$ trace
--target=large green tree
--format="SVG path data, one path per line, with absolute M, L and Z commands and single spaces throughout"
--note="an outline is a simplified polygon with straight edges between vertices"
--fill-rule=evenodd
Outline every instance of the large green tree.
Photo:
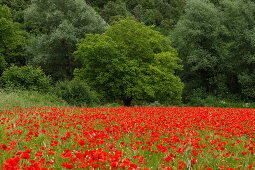
M 5 5 L 0 5 L 0 74 L 1 74 L 4 68 L 10 64 L 23 65 L 25 64 L 24 47 L 26 43 L 25 32 L 21 30 L 18 23 L 13 22 L 11 13 L 9 8 Z
M 157 101 L 170 104 L 181 102 L 181 96 L 183 85 L 180 80 L 180 78 L 175 75 L 175 71 L 182 68 L 179 64 L 180 60 L 177 56 L 177 52 L 172 48 L 169 40 L 164 37 L 158 32 L 147 26 L 132 19 L 124 19 L 126 20 L 121 20 L 110 27 L 107 30 L 104 34 L 90 34 L 78 44 L 78 49 L 75 53 L 75 58 L 83 63 L 83 68 L 74 70 L 75 78 L 85 80 L 100 93 L 106 98 L 111 101 L 122 100 L 125 105 L 129 105 L 138 101 L 149 102 Z
M 226 0 L 215 3 L 204 0 L 190 0 L 185 7 L 185 13 L 177 25 L 173 35 L 174 43 L 183 60 L 184 70 L 182 77 L 185 84 L 184 95 L 190 95 L 194 89 L 202 89 L 204 92 L 221 97 L 227 97 L 230 95 L 237 95 L 246 99 L 255 99 L 255 70 L 254 49 L 255 51 L 254 41 L 255 19 L 255 4 L 249 1 L 233 0 L 235 1 Z
M 232 78 L 237 81 L 234 83 L 238 85 L 238 91 L 233 91 L 236 89 L 232 89 L 232 91 L 237 92 L 241 92 L 242 96 L 248 99 L 255 100 L 255 2 L 249 1 L 245 1 L 237 0 L 233 2 L 229 0 L 226 0 L 220 5 L 223 6 L 222 15 L 222 24 L 224 24 L 226 29 L 225 32 L 225 36 L 223 40 L 225 40 L 224 52 L 228 53 L 222 53 L 226 56 L 230 56 L 227 61 L 229 61 L 226 68 L 230 68 L 229 72 L 233 75 Z
M 107 25 L 105 21 L 83 0 L 34 0 L 25 13 L 25 20 L 37 35 L 32 40 L 30 44 L 28 45 L 27 50 L 30 60 L 32 64 L 41 66 L 47 74 L 50 74 L 55 80 L 64 79 L 69 79 L 72 77 L 73 69 L 73 53 L 76 49 L 76 45 L 85 34 L 90 33 L 100 33 L 104 32 Z

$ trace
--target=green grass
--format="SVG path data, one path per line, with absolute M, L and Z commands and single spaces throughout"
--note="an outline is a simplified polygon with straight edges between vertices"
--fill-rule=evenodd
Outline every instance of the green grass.
M 46 106 L 54 106 L 52 105 L 61 106 L 66 106 L 68 105 L 66 101 L 63 100 L 52 94 L 44 94 L 34 91 L 1 91 L 1 88 L 0 91 L 0 108 L 7 108 L 5 107 L 13 108 L 17 106 L 24 108 L 26 107 L 39 106 L 37 105 Z
M 51 93 L 45 94 L 36 91 L 8 90 L 4 90 L 0 89 L 0 109 L 6 108 L 7 106 L 11 109 L 16 107 L 17 106 L 24 108 L 27 107 L 34 107 L 39 105 L 44 106 L 68 106 L 69 104 L 64 100 L 58 97 L 54 94 L 49 94 Z M 227 99 L 217 99 L 216 97 L 208 96 L 207 98 L 203 99 L 198 98 L 189 103 L 177 105 L 177 106 L 182 107 L 186 106 L 187 107 L 210 107 L 231 108 L 255 108 L 255 102 L 248 102 L 240 101 L 238 102 L 233 100 Z M 95 103 L 94 107 L 98 107 L 102 106 L 107 107 L 118 107 L 123 105 L 116 103 L 100 104 L 102 105 L 96 104 Z M 156 100 L 156 102 L 145 105 L 146 106 L 168 106 L 166 105 L 159 104 Z M 136 106 L 144 106 L 142 105 L 133 105 Z

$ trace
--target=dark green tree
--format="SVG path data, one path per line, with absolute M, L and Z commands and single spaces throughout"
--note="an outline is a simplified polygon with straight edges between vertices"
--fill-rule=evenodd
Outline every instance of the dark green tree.
M 46 73 L 51 75 L 55 80 L 64 79 L 69 79 L 72 77 L 73 69 L 73 53 L 76 49 L 76 45 L 79 41 L 87 33 L 99 33 L 104 32 L 107 25 L 103 19 L 88 5 L 86 4 L 84 0 L 34 0 L 25 13 L 25 19 L 29 26 L 38 32 L 37 36 L 33 38 L 27 48 L 28 55 L 30 56 L 30 60 L 33 65 L 39 65 L 44 69 Z
M 126 4 L 120 0 L 115 1 L 117 2 L 111 1 L 110 1 L 106 4 L 102 10 L 101 15 L 105 21 L 108 21 L 106 22 L 110 23 L 115 20 L 117 20 L 121 18 L 131 17 L 131 13 L 127 10 Z
M 98 0 L 94 1 L 90 0 L 86 0 L 89 4 L 93 6 L 94 9 L 100 13 L 105 20 L 110 23 L 112 19 L 113 20 L 123 17 L 130 16 L 130 14 L 135 17 L 139 22 L 144 22 L 146 26 L 153 25 L 157 26 L 154 29 L 159 31 L 165 35 L 168 35 L 170 31 L 174 28 L 180 17 L 182 15 L 186 0 Z
M 148 102 L 158 101 L 162 103 L 172 104 L 181 102 L 181 96 L 183 85 L 181 82 L 179 77 L 175 76 L 175 71 L 182 68 L 179 64 L 180 60 L 177 56 L 176 51 L 172 48 L 169 40 L 162 36 L 159 32 L 155 31 L 150 27 L 131 19 L 126 19 L 120 21 L 109 27 L 105 33 L 100 35 L 98 34 L 94 35 L 90 34 L 85 37 L 78 46 L 78 49 L 75 53 L 75 58 L 83 63 L 83 68 L 75 70 L 74 74 L 76 79 L 82 79 L 89 83 L 90 87 L 94 87 L 100 94 L 110 101 L 122 100 L 125 105 L 129 106 L 132 102 L 135 103 L 139 101 Z
M 211 90 L 212 83 L 216 83 L 216 67 L 220 66 L 220 56 L 215 52 L 217 47 L 216 43 L 220 42 L 220 34 L 219 30 L 220 26 L 220 16 L 217 9 L 211 3 L 201 0 L 192 0 L 187 3 L 185 10 L 185 14 L 182 18 L 178 23 L 175 30 L 174 37 L 174 42 L 179 52 L 184 64 L 184 71 L 182 77 L 185 83 L 184 94 L 190 94 L 193 89 L 203 87 L 207 88 L 207 92 Z
M 125 0 L 123 1 L 127 3 L 128 9 L 138 20 L 143 22 L 147 25 L 155 25 L 157 29 L 161 31 L 162 33 L 166 33 L 170 31 L 169 30 L 173 29 L 183 12 L 183 9 L 185 5 L 185 0 L 173 0 L 169 1 L 165 0 L 139 0 L 141 1 L 135 0 Z
M 85 0 L 88 4 L 94 7 L 103 8 L 104 6 L 105 5 L 110 1 L 112 0 Z
M 247 99 L 255 100 L 255 38 L 255 3 L 251 1 L 246 1 L 236 0 L 234 1 L 226 0 L 222 2 L 219 2 L 220 6 L 219 8 L 222 14 L 222 23 L 225 27 L 225 35 L 224 39 L 225 45 L 223 51 L 225 52 L 224 55 L 228 57 L 227 63 L 225 68 L 229 68 L 230 77 L 234 80 L 233 85 L 231 84 L 228 86 L 233 88 L 230 90 L 236 93 L 241 91 L 241 96 Z
M 184 70 L 182 77 L 185 84 L 184 95 L 190 95 L 194 89 L 203 89 L 204 92 L 221 97 L 227 97 L 231 95 L 235 95 L 248 99 L 254 99 L 254 87 L 255 80 L 253 79 L 255 66 L 254 53 L 255 48 L 254 44 L 255 8 L 255 4 L 252 2 L 248 2 L 236 0 L 232 1 L 226 0 L 214 4 L 209 1 L 203 0 L 190 0 L 185 7 L 185 14 L 178 23 L 172 37 L 174 39 L 174 43 L 183 60 Z

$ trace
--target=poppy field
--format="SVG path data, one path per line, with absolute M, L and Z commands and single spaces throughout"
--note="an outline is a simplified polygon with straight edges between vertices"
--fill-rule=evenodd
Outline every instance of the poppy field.
M 39 107 L 23 108 L 17 107 L 15 110 L 5 109 L 0 110 L 0 168 L 4 170 L 36 170 L 59 169 L 129 169 L 139 170 L 158 169 L 171 170 L 182 169 L 225 170 L 239 169 L 243 170 L 250 169 L 255 169 L 255 109 L 228 109 L 214 108 L 170 107 L 130 107 L 108 108 L 88 108 L 66 107 Z

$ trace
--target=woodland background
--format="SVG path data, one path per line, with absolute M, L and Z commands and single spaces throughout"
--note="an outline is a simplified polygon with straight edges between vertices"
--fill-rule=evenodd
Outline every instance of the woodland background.
M 93 106 L 105 105 L 112 106 L 124 105 L 179 106 L 247 107 L 255 107 L 255 2 L 251 0 L 118 0 L 60 0 L 0 0 L 0 100 L 2 106 L 13 104 L 26 105 L 54 103 L 60 105 Z M 26 100 L 33 101 L 26 104 Z

